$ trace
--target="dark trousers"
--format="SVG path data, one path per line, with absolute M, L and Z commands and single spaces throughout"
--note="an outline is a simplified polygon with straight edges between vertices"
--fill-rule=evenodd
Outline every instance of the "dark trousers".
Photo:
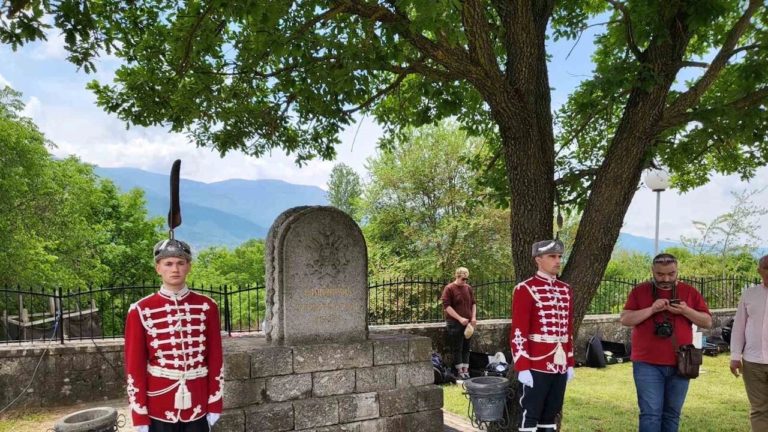
M 556 431 L 556 416 L 562 409 L 567 379 L 567 373 L 546 373 L 535 371 L 531 371 L 533 378 L 533 387 L 522 386 L 520 402 L 521 410 L 521 422 L 518 431 L 545 432 Z
M 454 370 L 457 370 L 457 364 L 469 364 L 470 339 L 465 339 L 464 334 L 465 326 L 461 325 L 458 321 L 452 320 L 446 320 L 446 340 L 448 349 L 451 354 L 451 366 L 453 366 Z
M 206 416 L 201 417 L 203 418 L 190 422 L 181 422 L 173 423 L 163 422 L 155 419 L 151 419 L 151 423 L 149 429 L 150 432 L 210 432 L 211 429 L 207 421 Z

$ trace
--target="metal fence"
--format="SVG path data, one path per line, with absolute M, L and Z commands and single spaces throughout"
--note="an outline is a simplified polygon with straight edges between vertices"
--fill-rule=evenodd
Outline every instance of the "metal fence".
M 3 314 L 0 323 L 0 343 L 10 343 L 33 340 L 42 341 L 57 339 L 62 343 L 66 340 L 122 338 L 128 310 L 131 304 L 157 291 L 157 285 L 142 284 L 102 288 L 93 288 L 72 290 L 62 289 L 23 289 L 19 287 L 0 287 L 0 308 Z M 229 333 L 258 331 L 265 314 L 264 286 L 229 287 L 225 285 L 217 287 L 189 287 L 195 291 L 213 298 L 218 304 L 222 330 Z
M 156 285 L 141 284 L 114 287 L 70 290 L 66 289 L 23 289 L 19 287 L 0 287 L 0 308 L 2 312 L 0 343 L 13 343 L 32 340 L 43 341 L 55 339 L 63 343 L 67 340 L 119 338 L 123 336 L 125 318 L 131 304 L 158 290 Z M 369 288 L 368 321 L 371 325 L 439 322 L 444 320 L 440 296 L 447 281 L 429 279 L 405 278 L 370 283 Z M 192 287 L 193 290 L 212 297 L 218 303 L 222 330 L 229 334 L 258 331 L 265 316 L 264 286 L 228 287 Z M 514 280 L 496 280 L 491 281 L 474 281 L 473 287 L 477 304 L 478 319 L 509 319 Z M 744 288 L 760 282 L 756 279 L 740 278 L 691 278 L 680 278 L 696 287 L 704 296 L 711 309 L 735 307 Z M 588 314 L 618 313 L 622 309 L 629 291 L 642 280 L 603 280 L 588 309 Z

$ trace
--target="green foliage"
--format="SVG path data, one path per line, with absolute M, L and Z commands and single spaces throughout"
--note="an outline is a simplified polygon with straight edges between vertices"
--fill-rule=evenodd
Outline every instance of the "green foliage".
M 609 279 L 642 280 L 647 279 L 650 275 L 650 263 L 652 257 L 647 254 L 632 251 L 620 250 L 614 252 L 604 274 L 604 278 Z
M 350 167 L 342 163 L 335 165 L 332 170 L 327 184 L 328 188 L 328 199 L 331 205 L 345 212 L 359 222 L 360 220 L 360 210 L 362 194 L 362 183 L 359 175 Z
M 472 279 L 507 277 L 512 273 L 509 239 L 508 212 L 476 204 L 472 199 L 473 192 L 472 179 L 475 174 L 465 161 L 479 145 L 479 140 L 468 138 L 455 123 L 445 122 L 440 125 L 411 130 L 397 138 L 396 145 L 368 161 L 371 180 L 365 190 L 363 201 L 366 224 L 364 230 L 369 249 L 371 274 L 374 279 L 407 275 L 442 279 L 451 277 L 455 268 L 459 266 L 469 267 Z
M 231 287 L 265 285 L 265 266 L 264 262 L 265 244 L 263 239 L 251 239 L 232 250 L 222 247 L 211 247 L 200 251 L 195 258 L 188 280 L 197 285 L 227 285 Z
M 85 2 L 78 0 L 11 0 L 0 3 L 0 10 L 7 17 L 0 21 L 0 43 L 9 44 L 14 51 L 27 43 L 37 40 L 45 40 L 47 32 L 55 28 L 63 34 L 66 48 L 69 53 L 68 60 L 90 72 L 96 70 L 92 59 L 101 52 L 111 53 L 114 46 L 109 30 L 102 27 L 92 13 L 98 14 L 102 9 L 100 2 Z
M 154 274 L 151 259 L 151 247 L 159 238 L 160 220 L 147 220 L 143 193 L 139 189 L 120 195 L 114 183 L 96 178 L 92 167 L 71 157 L 61 160 L 52 159 L 46 148 L 49 144 L 43 135 L 29 119 L 19 117 L 20 94 L 8 88 L 0 92 L 0 197 L 0 268 L 0 285 L 19 285 L 50 288 L 57 287 L 77 288 L 92 284 L 98 286 L 111 286 L 119 282 L 149 280 Z
M 229 293 L 238 293 L 230 297 L 231 323 L 235 329 L 247 328 L 256 329 L 260 327 L 260 322 L 265 316 L 265 308 L 264 289 L 253 289 L 259 287 L 263 288 L 265 284 L 265 244 L 263 239 L 253 239 L 245 242 L 233 250 L 221 247 L 212 247 L 200 251 L 194 261 L 188 279 L 192 286 L 204 288 L 212 287 L 218 290 L 224 285 Z

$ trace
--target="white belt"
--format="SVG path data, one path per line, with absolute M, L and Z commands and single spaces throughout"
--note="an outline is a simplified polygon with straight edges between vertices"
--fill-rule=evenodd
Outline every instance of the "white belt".
M 207 376 L 208 374 L 208 370 L 205 366 L 187 371 L 171 369 L 168 369 L 157 366 L 147 365 L 147 372 L 152 376 L 176 380 L 180 380 L 183 378 L 187 380 Z
M 552 343 L 564 343 L 568 342 L 568 336 L 563 336 L 561 337 L 559 336 L 543 335 L 537 334 L 530 334 L 528 337 L 529 340 L 537 342 Z

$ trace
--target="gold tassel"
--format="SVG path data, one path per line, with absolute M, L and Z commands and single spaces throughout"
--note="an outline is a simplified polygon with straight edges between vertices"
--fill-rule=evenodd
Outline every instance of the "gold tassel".
M 561 343 L 559 341 L 554 355 L 554 363 L 557 365 L 566 365 L 567 361 L 566 359 L 566 355 Z

